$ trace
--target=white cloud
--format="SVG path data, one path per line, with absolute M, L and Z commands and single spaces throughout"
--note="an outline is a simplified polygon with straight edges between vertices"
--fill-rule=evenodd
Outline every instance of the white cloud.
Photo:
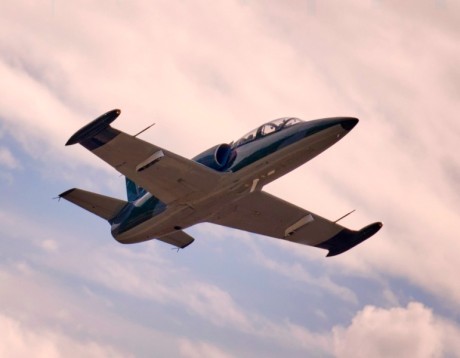
M 58 249 L 58 245 L 56 241 L 51 239 L 44 239 L 40 244 L 40 245 L 45 251 L 50 252 L 52 253 L 57 251 Z
M 248 332 L 253 330 L 251 320 L 248 316 L 235 302 L 227 291 L 215 285 L 204 282 L 194 277 L 193 273 L 186 272 L 180 267 L 175 267 L 171 262 L 161 258 L 155 250 L 157 245 L 150 245 L 148 249 L 142 253 L 131 252 L 122 248 L 113 248 L 107 247 L 87 255 L 86 260 L 95 265 L 80 266 L 78 256 L 69 266 L 61 262 L 60 266 L 70 272 L 78 273 L 83 278 L 103 285 L 113 290 L 127 294 L 134 297 L 168 305 L 179 307 L 191 314 L 220 327 L 229 327 Z
M 204 357 L 223 358 L 235 357 L 219 348 L 214 345 L 207 342 L 199 341 L 193 341 L 184 338 L 179 340 L 179 350 L 181 355 L 185 358 L 200 358 Z
M 348 327 L 334 327 L 333 332 L 333 340 L 334 352 L 337 357 L 387 357 L 391 356 L 408 357 L 435 357 L 456 356 L 460 348 L 459 336 L 460 338 L 460 328 L 452 323 L 434 315 L 430 309 L 417 302 L 411 302 L 405 307 L 398 307 L 387 309 L 371 306 L 367 306 L 357 313 Z
M 247 314 L 239 307 L 235 303 L 233 299 L 229 293 L 222 289 L 213 285 L 198 282 L 184 288 L 184 292 L 178 292 L 181 303 L 187 307 L 194 313 L 199 315 L 203 318 L 209 320 L 215 324 L 221 326 L 230 326 L 238 329 L 242 331 L 252 331 L 251 323 Z
M 47 358 L 70 357 L 126 357 L 126 355 L 119 352 L 112 347 L 103 345 L 93 342 L 80 342 L 70 337 L 64 335 L 58 332 L 54 332 L 43 328 L 38 329 L 30 327 L 19 321 L 0 313 L 0 331 L 2 335 L 0 342 L 0 356 L 5 357 L 30 357 Z
M 0 290 L 2 297 L 2 306 L 0 310 L 0 317 L 9 318 L 2 323 L 11 325 L 11 339 L 0 341 L 0 347 L 7 352 L 16 352 L 29 347 L 38 351 L 55 352 L 60 357 L 102 356 L 115 357 L 147 356 L 154 349 L 160 356 L 169 356 L 178 350 L 173 345 L 176 339 L 173 335 L 161 332 L 154 328 L 138 322 L 123 313 L 123 300 L 112 295 L 101 293 L 101 287 L 86 281 L 95 291 L 83 287 L 68 279 L 56 278 L 51 269 L 44 269 L 32 260 L 15 263 L 12 258 L 0 266 Z M 30 356 L 28 349 L 23 355 L 18 354 L 17 356 Z M 2 356 L 16 356 L 11 353 Z M 1 327 L 2 335 L 6 331 Z
M 16 169 L 20 167 L 20 165 L 16 158 L 13 155 L 9 149 L 5 147 L 0 147 L 0 165 L 2 165 L 10 169 Z

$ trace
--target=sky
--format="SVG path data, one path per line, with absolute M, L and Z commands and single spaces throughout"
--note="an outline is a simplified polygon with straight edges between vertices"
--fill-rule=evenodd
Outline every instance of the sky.
M 108 0 L 97 1 L 0 1 L 0 290 L 0 357 L 280 357 L 389 357 L 459 357 L 460 347 L 460 243 L 457 224 L 460 220 L 460 160 L 457 153 L 460 136 L 460 2 L 451 0 L 394 1 L 386 0 L 335 1 L 295 0 L 148 1 Z M 80 146 L 63 146 L 70 136 L 89 121 L 116 107 L 123 111 L 113 126 L 132 135 L 156 122 L 141 138 L 189 158 L 214 145 L 231 142 L 262 123 L 289 115 L 307 120 L 337 116 L 354 116 L 361 120 L 348 136 L 313 160 L 266 187 L 266 191 L 332 220 L 357 209 L 340 223 L 355 230 L 377 220 L 385 224 L 376 236 L 343 255 L 326 259 L 326 251 L 207 224 L 186 229 L 196 242 L 178 253 L 162 242 L 150 241 L 134 245 L 120 245 L 111 237 L 108 223 L 67 202 L 52 199 L 73 186 L 125 200 L 124 177 Z

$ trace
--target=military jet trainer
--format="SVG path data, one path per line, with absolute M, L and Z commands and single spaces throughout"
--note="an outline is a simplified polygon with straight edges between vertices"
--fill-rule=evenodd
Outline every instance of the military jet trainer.
M 369 225 L 358 231 L 349 229 L 304 209 L 285 201 L 262 190 L 264 186 L 312 159 L 344 137 L 358 123 L 358 119 L 349 117 L 338 117 L 306 121 L 289 117 L 277 119 L 262 125 L 231 144 L 219 144 L 207 150 L 190 160 L 116 129 L 109 125 L 120 115 L 120 110 L 116 109 L 106 113 L 79 130 L 69 139 L 66 145 L 80 144 L 110 165 L 126 177 L 127 200 L 121 200 L 75 188 L 58 195 L 110 222 L 112 236 L 121 243 L 130 244 L 156 239 L 183 249 L 195 240 L 183 230 L 194 225 L 206 222 L 328 250 L 327 256 L 334 256 L 342 253 L 364 241 L 381 229 L 383 223 L 377 222 Z

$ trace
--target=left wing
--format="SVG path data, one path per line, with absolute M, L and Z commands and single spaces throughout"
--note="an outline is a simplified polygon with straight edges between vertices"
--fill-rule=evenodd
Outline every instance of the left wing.
M 113 110 L 101 116 L 78 131 L 70 138 L 66 145 L 79 143 L 120 172 L 166 204 L 179 200 L 183 203 L 207 193 L 217 186 L 222 175 L 215 171 L 200 164 L 120 131 L 109 125 L 120 115 L 120 110 Z
M 334 256 L 344 252 L 357 245 L 374 234 L 382 227 L 382 223 L 374 223 L 358 231 L 348 229 L 311 212 L 305 210 L 260 190 L 248 195 L 235 203 L 226 207 L 211 218 L 209 222 L 259 234 L 325 249 L 329 251 L 327 256 Z

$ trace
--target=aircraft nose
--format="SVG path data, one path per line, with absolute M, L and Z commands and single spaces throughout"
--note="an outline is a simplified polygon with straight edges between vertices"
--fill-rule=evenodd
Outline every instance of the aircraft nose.
M 352 130 L 355 127 L 359 120 L 356 118 L 350 117 L 346 117 L 342 119 L 340 123 L 343 129 L 347 130 L 348 131 Z

